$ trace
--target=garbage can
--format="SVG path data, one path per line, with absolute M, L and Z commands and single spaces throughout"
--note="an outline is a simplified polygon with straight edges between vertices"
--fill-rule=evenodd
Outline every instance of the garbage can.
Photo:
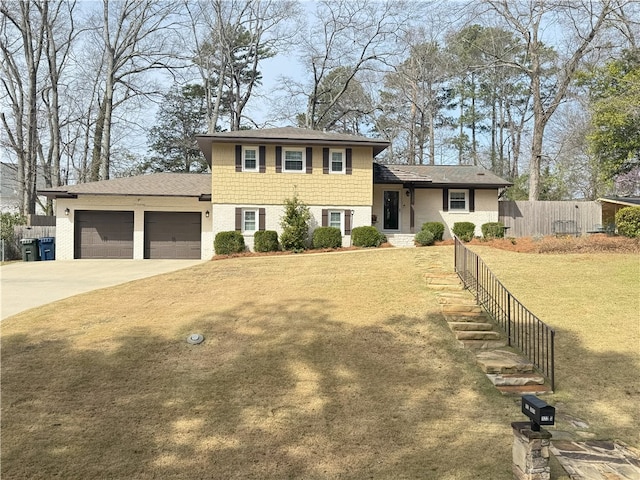
M 55 237 L 43 237 L 39 239 L 39 246 L 40 260 L 44 261 L 49 260 L 55 260 Z
M 25 238 L 21 240 L 21 244 L 22 256 L 23 261 L 36 261 L 40 260 L 38 246 L 38 240 L 33 238 Z

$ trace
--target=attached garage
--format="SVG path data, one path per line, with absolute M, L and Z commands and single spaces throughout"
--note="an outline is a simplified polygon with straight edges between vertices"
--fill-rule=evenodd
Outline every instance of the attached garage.
M 74 259 L 132 259 L 134 244 L 134 211 L 92 211 L 76 210 L 75 215 L 75 244 Z
M 201 259 L 201 220 L 202 214 L 198 212 L 174 212 L 146 211 L 144 221 L 144 259 Z

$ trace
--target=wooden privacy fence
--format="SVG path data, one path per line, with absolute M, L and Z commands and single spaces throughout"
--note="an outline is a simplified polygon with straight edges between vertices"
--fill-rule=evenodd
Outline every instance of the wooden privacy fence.
M 554 235 L 558 233 L 584 235 L 602 225 L 602 209 L 600 203 L 593 201 L 499 201 L 499 220 L 508 228 L 506 236 L 515 237 Z M 558 227 L 562 227 L 562 231 L 558 232 Z

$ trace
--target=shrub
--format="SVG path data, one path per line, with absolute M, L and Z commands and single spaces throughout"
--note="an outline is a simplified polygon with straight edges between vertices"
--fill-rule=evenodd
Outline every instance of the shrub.
M 283 250 L 298 251 L 302 251 L 307 247 L 309 232 L 309 221 L 311 217 L 309 207 L 295 196 L 291 199 L 285 200 L 285 211 L 281 221 L 281 226 L 283 231 L 280 236 L 280 240 Z
M 431 230 L 424 229 L 420 231 L 416 234 L 414 239 L 416 243 L 422 246 L 426 246 L 433 245 L 435 241 L 435 236 Z
M 453 226 L 452 231 L 455 235 L 463 241 L 468 242 L 472 240 L 474 236 L 475 228 L 475 224 L 468 222 L 456 222 Z
M 216 255 L 228 255 L 236 253 L 240 253 L 245 251 L 245 245 L 244 238 L 240 232 L 234 231 L 227 231 L 225 232 L 219 232 L 214 239 L 214 249 Z
M 352 245 L 360 247 L 377 247 L 385 241 L 385 236 L 381 233 L 373 226 L 360 226 L 352 229 L 351 234 Z
M 504 224 L 501 222 L 490 222 L 482 225 L 481 228 L 483 236 L 486 239 L 504 238 Z
M 422 225 L 421 230 L 427 230 L 432 232 L 435 241 L 442 241 L 445 227 L 442 222 L 427 222 Z
M 269 252 L 278 251 L 279 247 L 278 240 L 278 235 L 276 231 L 268 230 L 263 231 L 259 231 L 255 232 L 254 237 L 254 250 L 257 252 Z
M 21 259 L 21 248 L 19 243 L 14 234 L 14 227 L 17 226 L 26 224 L 26 217 L 16 213 L 11 213 L 5 212 L 1 214 L 1 220 L 0 229 L 1 237 L 4 242 L 4 249 L 5 247 L 4 255 L 6 260 Z
M 340 248 L 342 245 L 342 238 L 341 229 L 334 227 L 320 227 L 314 230 L 312 238 L 312 245 L 314 249 L 331 248 Z
M 631 238 L 640 238 L 640 207 L 625 207 L 616 212 L 615 219 L 617 228 L 620 235 Z

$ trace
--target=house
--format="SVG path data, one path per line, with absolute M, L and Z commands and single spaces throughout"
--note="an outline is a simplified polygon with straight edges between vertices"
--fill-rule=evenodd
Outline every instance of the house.
M 413 235 L 425 221 L 441 221 L 451 228 L 456 221 L 472 221 L 477 225 L 498 219 L 498 191 L 509 183 L 478 167 L 410 166 L 385 166 L 375 162 L 375 157 L 387 148 L 389 142 L 364 137 L 294 128 L 269 129 L 223 132 L 197 136 L 198 143 L 211 168 L 211 174 L 160 173 L 42 190 L 41 193 L 56 199 L 57 224 L 56 241 L 58 259 L 91 258 L 210 258 L 213 254 L 213 241 L 217 232 L 241 231 L 248 247 L 253 249 L 253 235 L 260 230 L 282 231 L 280 225 L 285 200 L 296 196 L 310 207 L 312 230 L 320 226 L 332 226 L 341 229 L 344 247 L 351 244 L 351 232 L 354 227 L 374 225 L 399 245 L 404 236 L 412 242 Z
M 621 209 L 627 207 L 640 207 L 640 197 L 626 197 L 612 196 L 610 197 L 603 197 L 598 199 L 602 206 L 602 225 L 605 226 L 615 225 L 615 214 Z

